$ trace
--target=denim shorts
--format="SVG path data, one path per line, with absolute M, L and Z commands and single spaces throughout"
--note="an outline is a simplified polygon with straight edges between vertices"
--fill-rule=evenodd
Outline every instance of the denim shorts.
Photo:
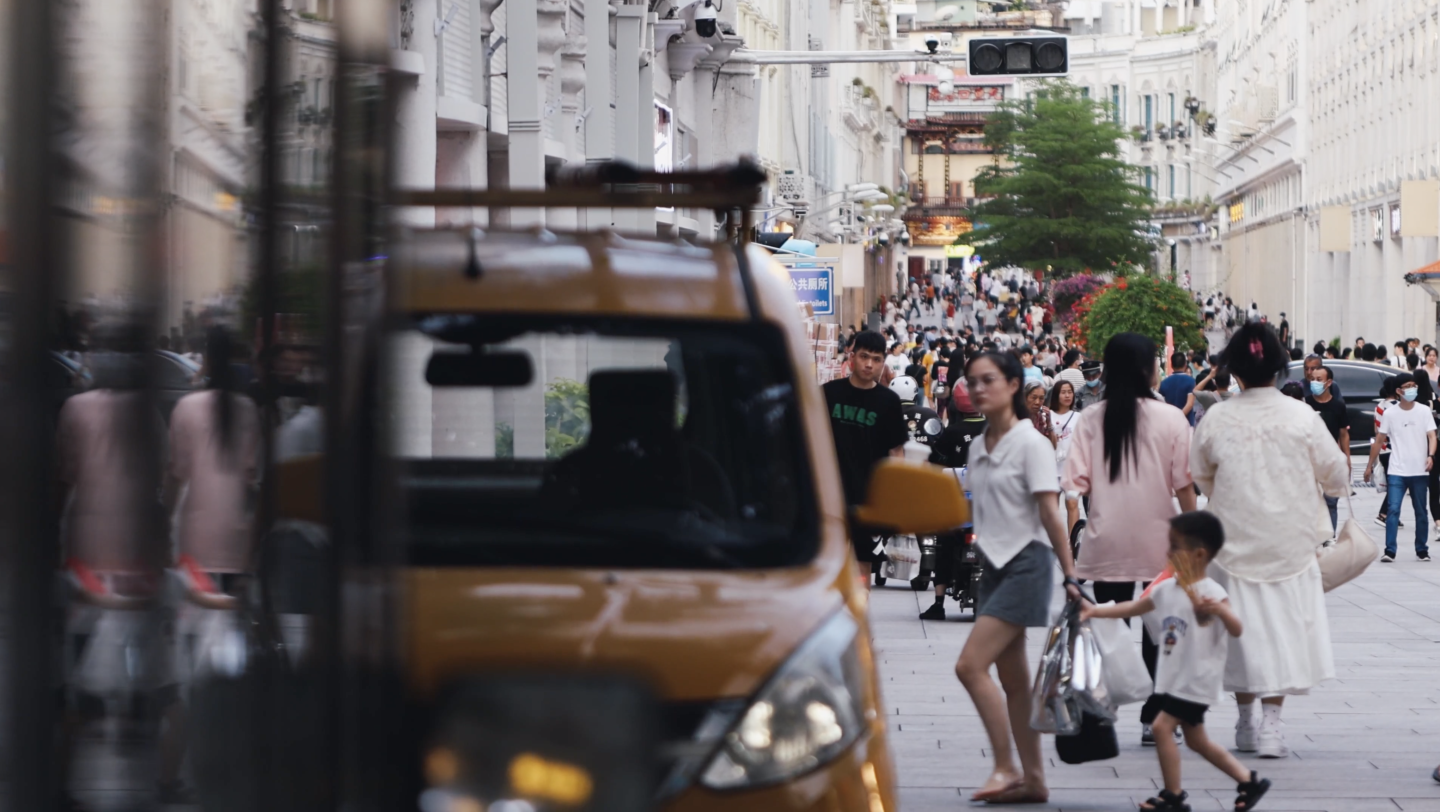
M 984 568 L 979 580 L 977 602 L 977 616 L 987 615 L 1021 627 L 1047 627 L 1050 621 L 1049 610 L 1053 588 L 1054 555 L 1050 545 L 1037 541 L 1032 541 L 1003 567 L 997 569 L 986 558 L 983 562 Z

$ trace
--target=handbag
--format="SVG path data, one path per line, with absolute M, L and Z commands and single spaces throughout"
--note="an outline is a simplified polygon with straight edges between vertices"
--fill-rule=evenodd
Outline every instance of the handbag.
M 1347 506 L 1352 514 L 1341 526 L 1333 544 L 1317 551 L 1324 592 L 1329 592 L 1361 575 L 1381 554 L 1381 548 L 1354 518 L 1353 504 L 1347 496 Z
M 1130 629 L 1121 619 L 1107 618 L 1095 618 L 1089 621 L 1104 665 L 1102 676 L 1110 704 L 1117 706 L 1145 701 L 1154 691 L 1154 684 L 1146 668 L 1140 651 L 1130 636 Z
M 1119 755 L 1118 740 L 1113 722 L 1108 722 L 1096 714 L 1084 712 L 1078 732 L 1072 735 L 1057 735 L 1055 739 L 1056 751 L 1062 762 L 1069 764 L 1078 764 L 1115 758 Z

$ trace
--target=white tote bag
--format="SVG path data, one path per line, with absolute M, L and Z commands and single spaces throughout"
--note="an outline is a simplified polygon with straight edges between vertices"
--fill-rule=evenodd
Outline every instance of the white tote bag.
M 1319 549 L 1317 553 L 1324 591 L 1328 592 L 1356 578 L 1381 556 L 1382 549 L 1354 518 L 1353 504 L 1347 496 L 1347 504 L 1351 515 L 1340 527 L 1333 545 Z
M 1121 619 L 1105 618 L 1092 618 L 1089 623 L 1103 663 L 1102 677 L 1110 703 L 1116 706 L 1145 701 L 1153 692 L 1154 684 L 1144 664 L 1139 645 L 1131 638 L 1131 630 Z

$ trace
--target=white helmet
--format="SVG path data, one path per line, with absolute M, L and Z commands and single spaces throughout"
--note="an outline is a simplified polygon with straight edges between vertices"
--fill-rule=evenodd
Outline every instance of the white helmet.
M 913 377 L 909 376 L 898 376 L 891 381 L 889 388 L 897 394 L 903 403 L 911 403 L 915 402 L 919 391 L 919 385 Z

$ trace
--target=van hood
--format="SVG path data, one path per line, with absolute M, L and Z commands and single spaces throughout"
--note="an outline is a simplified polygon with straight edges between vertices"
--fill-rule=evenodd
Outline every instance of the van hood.
M 412 688 L 421 696 L 432 696 L 455 678 L 474 673 L 545 671 L 624 673 L 645 680 L 664 701 L 749 697 L 820 623 L 843 605 L 835 574 L 809 567 L 788 570 L 715 572 L 709 571 L 416 568 L 406 572 L 408 670 Z

